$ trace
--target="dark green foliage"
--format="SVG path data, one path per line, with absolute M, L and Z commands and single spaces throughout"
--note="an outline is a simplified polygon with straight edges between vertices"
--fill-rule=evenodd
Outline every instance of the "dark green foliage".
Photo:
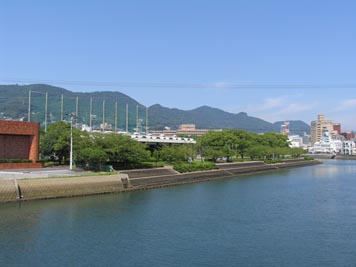
M 59 122 L 55 124 L 49 125 L 46 133 L 42 132 L 40 140 L 40 151 L 42 158 L 54 160 L 64 164 L 69 157 L 70 145 L 70 127 L 71 129 L 70 123 L 64 122 Z M 74 144 L 78 144 L 80 132 L 76 129 L 73 129 L 73 133 Z
M 166 145 L 162 146 L 158 156 L 160 160 L 172 163 L 173 162 L 183 161 L 187 161 L 190 157 L 192 159 L 196 157 L 196 150 L 194 146 L 190 144 L 186 144 L 184 145 Z M 154 156 L 154 158 L 158 158 L 157 157 L 156 153 L 159 151 L 157 151 Z
M 100 170 L 107 164 L 111 164 L 117 166 L 123 166 L 125 167 L 147 161 L 150 157 L 145 145 L 138 142 L 132 139 L 128 136 L 117 134 L 106 134 L 98 133 L 90 135 L 86 132 L 82 132 L 74 128 L 73 129 L 73 151 L 75 163 L 88 168 L 92 168 Z M 40 148 L 43 158 L 56 160 L 62 164 L 67 162 L 69 158 L 70 144 L 70 123 L 63 122 L 59 122 L 49 126 L 46 133 L 42 132 L 41 139 L 41 144 Z
M 304 160 L 314 160 L 314 158 L 310 156 L 304 156 Z
M 197 148 L 200 154 L 208 160 L 215 161 L 220 158 L 224 158 L 228 161 L 238 157 L 244 159 L 245 156 L 249 156 L 252 160 L 261 159 L 277 159 L 282 158 L 286 155 L 290 155 L 294 157 L 298 157 L 305 152 L 304 150 L 299 148 L 289 148 L 287 137 L 281 134 L 273 133 L 258 134 L 246 132 L 241 130 L 225 130 L 223 131 L 212 131 L 199 138 L 197 144 Z
M 181 173 L 197 171 L 212 170 L 217 168 L 215 164 L 211 162 L 194 162 L 190 163 L 182 162 L 178 162 L 180 163 L 175 163 L 173 166 L 174 170 L 175 170 Z

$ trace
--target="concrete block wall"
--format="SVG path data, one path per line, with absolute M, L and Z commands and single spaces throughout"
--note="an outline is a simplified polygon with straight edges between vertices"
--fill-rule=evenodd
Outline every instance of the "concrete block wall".
M 0 180 L 0 203 L 5 202 L 12 202 L 17 200 L 16 184 L 15 180 Z

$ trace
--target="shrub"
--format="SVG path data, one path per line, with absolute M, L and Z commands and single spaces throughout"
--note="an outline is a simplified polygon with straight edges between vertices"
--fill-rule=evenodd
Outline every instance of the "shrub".
M 32 161 L 28 159 L 0 159 L 0 163 L 32 163 Z
M 191 163 L 181 162 L 180 163 L 176 163 L 173 165 L 173 169 L 181 173 L 197 171 L 212 170 L 217 168 L 215 164 L 210 162 L 195 162 Z
M 266 159 L 265 158 L 264 163 L 269 164 L 281 163 L 283 161 L 280 159 Z
M 314 160 L 314 158 L 310 156 L 306 155 L 308 156 L 304 156 L 304 160 Z

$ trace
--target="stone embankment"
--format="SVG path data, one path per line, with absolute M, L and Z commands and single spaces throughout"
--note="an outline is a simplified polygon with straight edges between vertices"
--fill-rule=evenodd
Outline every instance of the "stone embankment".
M 200 171 L 180 174 L 168 167 L 142 170 L 133 170 L 123 171 L 114 175 L 96 176 L 79 177 L 28 179 L 7 179 L 0 180 L 0 202 L 9 202 L 40 199 L 89 195 L 140 190 L 183 184 L 227 178 L 231 178 L 243 175 L 277 170 L 285 168 L 312 165 L 321 163 L 320 161 L 314 160 L 307 161 L 303 160 L 288 160 L 284 162 L 276 164 L 266 164 L 260 161 L 240 163 L 231 163 L 217 164 L 218 169 L 209 171 Z

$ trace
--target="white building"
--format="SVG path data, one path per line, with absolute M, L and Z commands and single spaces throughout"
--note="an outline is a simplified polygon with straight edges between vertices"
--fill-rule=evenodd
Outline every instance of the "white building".
M 298 135 L 289 135 L 288 138 L 289 143 L 289 147 L 294 148 L 304 148 L 303 139 L 304 138 Z
M 333 140 L 328 131 L 325 131 L 320 139 L 320 141 L 315 142 L 313 146 L 309 148 L 309 153 L 320 154 L 318 153 L 325 154 L 334 154 L 341 153 L 343 146 L 343 142 L 340 140 Z
M 356 145 L 354 141 L 344 141 L 343 143 L 342 150 L 342 154 L 347 155 L 355 155 L 356 153 Z

